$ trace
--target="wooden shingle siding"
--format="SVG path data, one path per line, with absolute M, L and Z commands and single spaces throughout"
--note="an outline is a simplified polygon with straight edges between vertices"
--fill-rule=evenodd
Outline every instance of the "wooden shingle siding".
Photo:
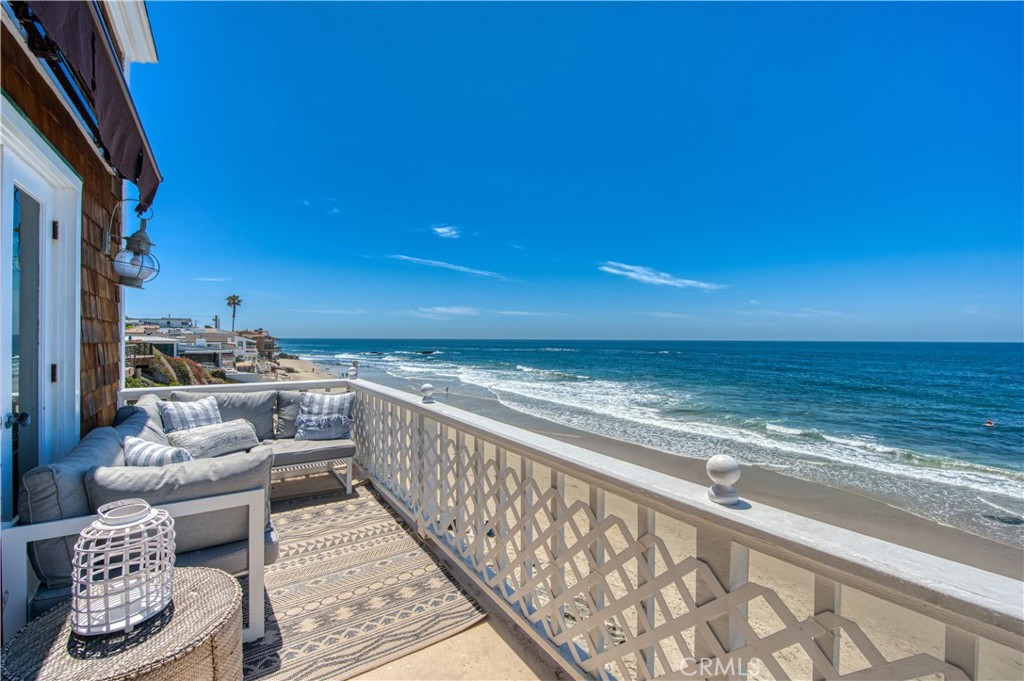
M 3 26 L 0 47 L 2 51 L 2 70 L 0 83 L 6 96 L 16 104 L 83 180 L 82 211 L 82 255 L 81 431 L 83 435 L 96 427 L 111 424 L 116 409 L 120 370 L 120 291 L 109 257 L 101 252 L 102 234 L 121 197 L 121 183 L 111 169 L 92 150 L 93 142 L 84 135 L 57 95 L 21 48 L 22 39 Z M 115 222 L 115 234 L 121 228 Z

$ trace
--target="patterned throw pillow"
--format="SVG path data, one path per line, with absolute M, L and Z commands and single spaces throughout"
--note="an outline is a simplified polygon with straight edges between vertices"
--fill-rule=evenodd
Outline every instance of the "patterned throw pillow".
M 238 419 L 169 433 L 168 440 L 171 445 L 187 449 L 195 459 L 216 457 L 222 454 L 237 452 L 251 449 L 259 444 L 253 425 L 246 419 Z
M 327 394 L 323 393 L 301 393 L 300 398 L 299 413 L 296 419 L 296 440 L 346 439 L 350 437 L 351 409 L 356 393 Z
M 122 443 L 124 450 L 126 466 L 160 466 L 194 460 L 192 456 L 188 450 L 182 448 L 163 445 L 132 436 L 125 436 Z
M 158 405 L 163 421 L 165 433 L 183 430 L 214 424 L 221 423 L 221 416 L 215 399 L 213 396 L 190 402 L 175 402 L 159 401 Z
M 350 435 L 350 420 L 346 415 L 336 414 L 328 416 L 313 416 L 300 414 L 296 420 L 296 440 L 319 440 L 348 439 Z

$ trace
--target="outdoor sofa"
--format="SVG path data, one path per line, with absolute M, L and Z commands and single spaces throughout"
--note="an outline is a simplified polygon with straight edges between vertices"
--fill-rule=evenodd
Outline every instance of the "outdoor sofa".
M 260 443 L 247 450 L 161 466 L 126 466 L 123 442 L 126 435 L 162 445 L 169 445 L 156 395 L 144 395 L 136 404 L 119 408 L 113 426 L 93 429 L 60 461 L 28 471 L 21 480 L 18 502 L 21 526 L 90 515 L 102 504 L 125 498 L 143 498 L 153 506 L 263 488 L 265 501 L 264 564 L 274 563 L 278 556 L 278 536 L 271 523 L 269 498 L 271 479 L 294 473 L 334 469 L 339 460 L 346 460 L 347 491 L 351 494 L 351 459 L 356 449 L 350 439 L 309 441 L 295 439 L 300 393 L 296 391 L 268 391 L 249 393 L 206 393 L 201 395 L 180 391 L 171 394 L 168 401 L 188 401 L 214 396 L 223 422 L 244 419 L 250 423 Z M 238 576 L 248 569 L 248 521 L 245 507 L 217 510 L 176 519 L 176 565 L 216 567 Z M 71 563 L 76 535 L 32 542 L 28 547 L 29 558 L 40 584 L 29 606 L 32 617 L 71 597 Z

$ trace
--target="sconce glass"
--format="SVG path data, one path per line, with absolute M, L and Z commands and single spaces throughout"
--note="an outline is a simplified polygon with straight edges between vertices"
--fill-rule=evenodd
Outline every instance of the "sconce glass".
M 146 232 L 147 221 L 143 219 L 139 230 L 125 239 L 125 247 L 116 254 L 113 259 L 114 269 L 119 278 L 119 285 L 142 289 L 144 284 L 156 278 L 160 270 L 159 262 L 150 252 L 152 244 Z
M 124 239 L 124 247 L 119 249 L 112 257 L 114 270 L 119 279 L 119 284 L 123 286 L 142 289 L 144 284 L 156 278 L 160 271 L 160 264 L 156 257 L 151 254 L 152 243 L 146 231 L 148 219 L 140 219 L 140 229 Z M 105 252 L 110 253 L 113 237 L 113 223 L 117 213 L 116 209 L 112 212 L 110 225 L 103 235 Z M 137 200 L 133 199 L 126 199 L 119 203 Z

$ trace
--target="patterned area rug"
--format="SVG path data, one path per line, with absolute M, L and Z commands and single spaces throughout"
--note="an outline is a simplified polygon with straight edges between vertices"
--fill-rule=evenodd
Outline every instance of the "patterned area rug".
M 244 646 L 244 678 L 268 680 L 347 679 L 449 637 L 481 620 L 485 614 L 451 577 L 444 566 L 420 544 L 415 535 L 369 486 L 359 485 L 354 497 L 332 494 L 274 503 L 272 519 L 281 539 L 281 557 L 266 570 L 267 626 L 265 639 Z

